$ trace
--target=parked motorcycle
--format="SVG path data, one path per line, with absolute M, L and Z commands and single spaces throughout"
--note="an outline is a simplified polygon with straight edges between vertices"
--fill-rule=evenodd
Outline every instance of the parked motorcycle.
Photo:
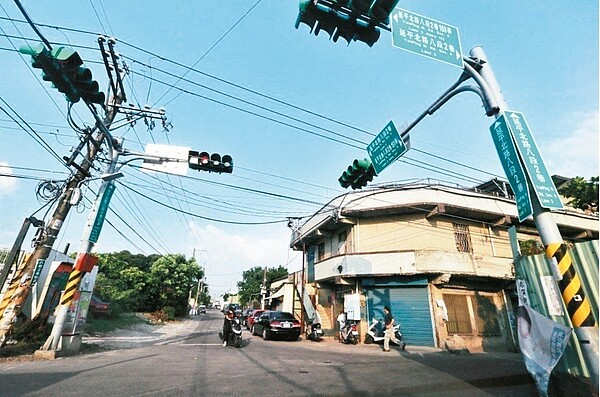
M 356 323 L 354 322 L 348 322 L 344 328 L 342 329 L 341 336 L 341 342 L 347 344 L 352 344 L 356 345 L 357 344 L 359 339 L 359 335 Z
M 307 333 L 307 338 L 313 341 L 317 341 L 318 342 L 322 340 L 322 337 L 324 333 L 323 331 L 320 323 L 309 324 L 309 329 Z
M 231 331 L 228 338 L 227 343 L 228 346 L 234 346 L 238 348 L 242 346 L 242 330 L 241 323 L 238 317 L 233 317 L 235 318 L 229 320 L 231 323 Z M 223 332 L 219 332 L 219 336 L 222 342 L 224 341 Z
M 372 319 L 371 324 L 365 336 L 364 344 L 383 343 L 384 341 L 384 326 L 382 320 Z M 406 345 L 403 339 L 402 333 L 400 331 L 400 324 L 395 324 L 393 327 L 394 334 L 397 340 L 401 342 L 400 348 L 404 351 Z

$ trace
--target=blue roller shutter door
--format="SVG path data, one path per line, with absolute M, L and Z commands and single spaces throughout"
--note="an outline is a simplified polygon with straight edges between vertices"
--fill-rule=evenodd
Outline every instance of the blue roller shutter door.
M 435 342 L 428 294 L 428 290 L 426 286 L 420 286 L 418 287 L 401 287 L 371 288 L 367 289 L 368 321 L 370 322 L 372 318 L 378 319 L 384 319 L 383 308 L 386 305 L 390 306 L 392 314 L 396 322 L 400 323 L 403 336 L 407 345 L 430 346 L 435 346 Z

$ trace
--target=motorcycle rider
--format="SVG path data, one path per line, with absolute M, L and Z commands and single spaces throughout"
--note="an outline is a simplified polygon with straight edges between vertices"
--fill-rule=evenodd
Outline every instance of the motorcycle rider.
M 226 347 L 229 336 L 232 331 L 231 320 L 235 319 L 235 313 L 230 308 L 225 315 L 224 317 L 223 330 L 222 332 L 223 336 L 223 347 Z

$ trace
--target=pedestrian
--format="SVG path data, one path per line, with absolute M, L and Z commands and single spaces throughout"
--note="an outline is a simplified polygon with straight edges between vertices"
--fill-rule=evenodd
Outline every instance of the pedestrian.
M 393 325 L 394 325 L 394 319 L 392 315 L 388 306 L 385 306 L 384 309 L 385 318 L 384 316 L 385 324 L 384 343 L 384 347 L 383 352 L 390 352 L 389 344 L 390 340 L 398 345 L 401 345 L 401 342 L 395 337 Z
M 343 334 L 346 323 L 346 316 L 343 310 L 341 310 L 339 315 L 338 315 L 337 319 L 339 326 L 339 342 L 343 342 Z

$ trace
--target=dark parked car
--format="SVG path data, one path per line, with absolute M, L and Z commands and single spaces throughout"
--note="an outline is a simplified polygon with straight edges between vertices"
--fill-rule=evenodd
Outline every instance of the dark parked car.
M 280 311 L 265 311 L 253 325 L 253 333 L 256 334 L 261 335 L 265 340 L 276 337 L 286 337 L 288 340 L 293 341 L 298 340 L 300 333 L 300 324 L 291 313 Z
M 244 309 L 244 311 L 242 313 L 241 319 L 242 325 L 247 327 L 247 320 L 253 311 L 253 309 Z
M 262 309 L 258 309 L 256 310 L 255 310 L 248 316 L 246 324 L 247 329 L 252 330 L 252 327 L 257 320 L 257 319 L 266 311 Z
M 92 295 L 89 306 L 89 312 L 93 314 L 96 317 L 106 316 L 110 315 L 110 303 L 105 302 L 93 295 Z

